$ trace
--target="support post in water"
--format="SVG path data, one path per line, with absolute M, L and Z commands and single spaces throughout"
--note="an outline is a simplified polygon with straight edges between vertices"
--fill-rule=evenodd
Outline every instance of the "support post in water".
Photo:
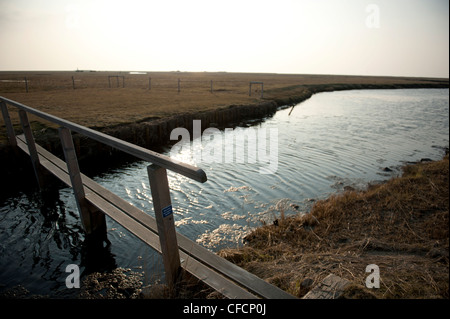
M 93 235 L 95 233 L 104 231 L 106 237 L 106 222 L 104 214 L 100 213 L 101 212 L 95 213 L 90 211 L 88 202 L 86 201 L 83 183 L 82 181 L 74 145 L 71 133 L 69 129 L 64 127 L 59 127 L 59 133 L 61 142 L 67 166 L 78 209 L 84 230 L 89 235 Z M 99 238 L 104 239 L 101 235 Z
M 177 240 L 170 194 L 166 169 L 153 164 L 147 167 L 151 189 L 155 214 L 160 242 L 164 265 L 167 284 L 172 291 L 174 287 L 180 272 L 180 258 Z
M 19 115 L 22 127 L 26 140 L 32 164 L 38 184 L 41 189 L 43 188 L 43 175 L 41 172 L 39 157 L 37 151 L 34 138 L 28 118 L 27 114 L 24 110 L 19 110 Z

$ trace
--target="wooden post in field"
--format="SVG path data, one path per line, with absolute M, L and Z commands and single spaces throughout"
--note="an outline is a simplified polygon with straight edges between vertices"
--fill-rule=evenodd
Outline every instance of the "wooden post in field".
M 261 96 L 259 97 L 263 98 L 264 84 L 263 82 L 259 81 L 250 81 L 249 86 L 249 96 L 251 96 L 252 90 L 252 85 L 255 84 L 260 84 L 261 86 Z
M 43 188 L 43 177 L 40 170 L 40 163 L 39 158 L 36 147 L 34 138 L 28 118 L 27 114 L 24 110 L 19 110 L 19 115 L 23 131 L 25 136 L 33 167 L 38 184 L 41 189 Z
M 27 77 L 24 78 L 25 83 L 26 93 L 28 93 L 28 84 Z
M 75 88 L 75 81 L 73 75 L 72 77 L 72 86 L 74 90 Z
M 149 77 L 148 86 L 148 90 L 151 90 L 151 77 Z
M 7 131 L 7 135 L 9 143 L 12 146 L 17 146 L 17 142 L 14 131 L 9 114 L 6 103 L 4 101 L 0 101 L 0 106 L 4 121 Z
M 111 78 L 116 78 L 117 89 L 118 88 L 119 88 L 120 83 L 120 79 L 118 78 L 122 78 L 122 86 L 124 89 L 125 85 L 125 78 L 124 76 L 120 76 L 116 75 L 117 76 L 108 76 L 108 87 L 111 88 Z
M 180 258 L 175 227 L 167 175 L 166 169 L 153 164 L 147 167 L 151 189 L 155 214 L 160 242 L 164 265 L 167 283 L 171 290 L 173 289 L 178 277 L 180 270 Z
M 211 80 L 210 83 L 210 92 L 213 93 L 213 80 Z
M 180 80 L 178 77 L 178 93 L 180 93 Z

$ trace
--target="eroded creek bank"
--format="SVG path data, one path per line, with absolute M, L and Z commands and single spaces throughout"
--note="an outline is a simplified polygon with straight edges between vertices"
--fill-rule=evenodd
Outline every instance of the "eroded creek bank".
M 258 104 L 242 105 L 232 105 L 214 110 L 200 112 L 182 113 L 162 118 L 147 118 L 136 122 L 107 127 L 90 127 L 104 133 L 151 150 L 162 152 L 162 147 L 178 141 L 170 141 L 170 134 L 174 128 L 181 127 L 188 129 L 192 137 L 193 120 L 201 120 L 202 130 L 212 126 L 221 129 L 228 127 L 233 128 L 240 125 L 246 125 L 250 122 L 260 121 L 275 114 L 278 109 L 295 105 L 308 99 L 315 93 L 357 89 L 390 89 L 413 88 L 437 88 L 448 87 L 448 82 L 437 81 L 429 83 L 377 84 L 350 84 L 338 83 L 314 85 L 297 85 L 290 87 L 272 90 L 272 98 Z M 73 137 L 81 170 L 89 175 L 101 172 L 106 168 L 125 161 L 131 161 L 135 158 L 79 134 L 73 132 Z M 0 191 L 20 190 L 29 183 L 33 183 L 29 178 L 33 173 L 29 159 L 22 152 L 18 152 L 7 145 L 0 145 Z M 33 132 L 37 143 L 62 159 L 63 155 L 57 129 L 51 128 L 42 128 Z

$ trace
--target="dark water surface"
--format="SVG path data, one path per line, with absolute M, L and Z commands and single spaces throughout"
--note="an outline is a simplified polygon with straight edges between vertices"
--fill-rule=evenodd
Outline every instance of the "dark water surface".
M 282 213 L 289 214 L 307 211 L 315 200 L 350 187 L 363 189 L 369 183 L 384 180 L 401 173 L 400 166 L 409 161 L 413 162 L 426 158 L 434 160 L 440 159 L 449 145 L 449 89 L 403 89 L 399 90 L 362 90 L 321 93 L 294 107 L 281 110 L 265 121 L 249 128 L 239 127 L 227 132 L 216 132 L 198 144 L 205 153 L 222 148 L 222 157 L 211 164 L 191 153 L 189 143 L 173 156 L 200 167 L 207 173 L 208 181 L 202 184 L 169 172 L 169 180 L 177 230 L 211 250 L 241 245 L 245 234 L 265 221 L 270 223 Z M 119 267 L 129 268 L 144 273 L 144 281 L 150 282 L 160 277 L 163 268 L 160 256 L 138 240 L 111 219 L 107 219 L 108 237 L 112 245 L 94 256 L 83 246 L 84 239 L 71 189 L 58 188 L 44 196 L 33 189 L 0 199 L 0 290 L 21 284 L 32 293 L 58 297 L 76 296 L 76 289 L 67 289 L 65 267 L 69 264 L 78 264 L 83 275 L 91 271 Z M 147 162 L 131 162 L 92 177 L 99 183 L 148 213 L 153 214 L 152 200 L 146 170 Z M 243 163 L 239 163 L 235 156 L 231 162 L 225 159 L 229 138 L 250 134 L 248 130 L 267 133 L 267 146 L 272 142 L 273 132 L 277 133 L 276 173 L 272 174 L 261 174 L 260 170 L 270 164 L 248 154 L 249 145 L 245 144 L 246 150 Z

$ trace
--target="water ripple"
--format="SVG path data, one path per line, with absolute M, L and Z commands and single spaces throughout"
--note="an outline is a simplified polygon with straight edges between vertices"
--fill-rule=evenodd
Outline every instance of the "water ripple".
M 278 154 L 275 159 L 278 164 L 276 173 L 264 175 L 258 172 L 263 163 L 197 163 L 207 174 L 208 182 L 201 184 L 168 171 L 168 175 L 177 230 L 208 248 L 215 250 L 240 244 L 245 233 L 261 224 L 262 220 L 270 221 L 281 213 L 294 214 L 310 208 L 314 199 L 323 198 L 347 186 L 362 188 L 371 181 L 386 179 L 397 173 L 395 168 L 406 161 L 415 161 L 425 158 L 438 159 L 442 157 L 443 149 L 449 145 L 449 89 L 377 90 L 346 91 L 316 94 L 310 99 L 295 107 L 290 116 L 290 108 L 282 110 L 252 129 L 278 128 Z M 60 189 L 53 198 L 44 201 L 36 194 L 22 194 L 0 203 L 0 283 L 8 286 L 23 283 L 39 291 L 51 294 L 64 288 L 64 266 L 69 263 L 82 264 L 82 250 L 83 234 L 71 189 Z M 154 214 L 145 162 L 135 162 L 94 178 L 99 183 L 149 214 Z M 157 256 L 145 245 L 112 220 L 108 219 L 108 238 L 113 242 L 108 256 L 120 267 L 145 269 L 149 273 L 161 271 L 161 258 Z M 191 153 L 179 155 L 193 163 Z M 392 173 L 383 172 L 384 167 L 392 168 Z M 217 143 L 223 139 L 214 139 Z

